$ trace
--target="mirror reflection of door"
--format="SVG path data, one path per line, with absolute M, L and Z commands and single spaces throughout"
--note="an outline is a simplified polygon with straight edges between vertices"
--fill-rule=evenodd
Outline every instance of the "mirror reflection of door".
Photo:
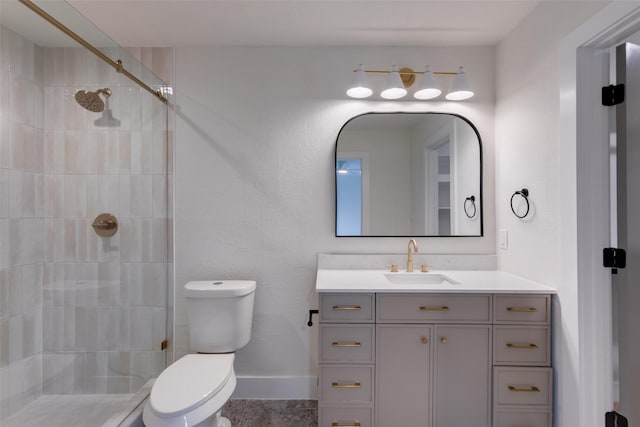
M 337 190 L 336 195 L 336 229 L 339 235 L 359 236 L 365 234 L 368 229 L 368 153 L 341 153 L 340 157 L 336 159 L 336 186 Z
M 456 233 L 452 228 L 452 182 L 453 178 L 451 172 L 453 127 L 448 123 L 426 138 L 424 144 L 426 152 L 425 157 L 425 180 L 428 184 L 425 189 L 425 221 L 426 235 L 452 235 Z

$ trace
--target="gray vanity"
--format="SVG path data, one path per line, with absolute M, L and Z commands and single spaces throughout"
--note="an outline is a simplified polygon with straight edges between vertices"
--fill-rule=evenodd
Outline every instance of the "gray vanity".
M 443 427 L 447 426 L 502 427 L 519 426 L 550 427 L 552 412 L 552 375 L 550 351 L 550 305 L 553 289 L 505 273 L 493 270 L 452 270 L 423 273 L 394 273 L 380 269 L 323 268 L 320 259 L 316 287 L 320 295 L 319 427 L 379 427 L 410 426 Z

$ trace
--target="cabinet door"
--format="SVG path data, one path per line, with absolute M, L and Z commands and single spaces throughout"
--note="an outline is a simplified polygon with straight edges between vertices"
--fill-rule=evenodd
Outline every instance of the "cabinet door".
M 491 334 L 491 326 L 453 325 L 451 326 L 436 326 L 434 338 L 435 353 L 434 358 L 434 418 L 436 427 L 450 427 L 463 426 L 486 427 L 490 426 L 491 366 L 490 350 Z
M 377 325 L 376 349 L 376 426 L 381 427 L 401 426 L 424 427 L 431 427 L 430 371 L 431 367 L 431 327 L 420 325 Z

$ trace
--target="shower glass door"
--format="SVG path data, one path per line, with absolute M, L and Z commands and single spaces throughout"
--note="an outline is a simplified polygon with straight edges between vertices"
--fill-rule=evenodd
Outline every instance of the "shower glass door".
M 50 395 L 120 395 L 124 401 L 161 372 L 165 365 L 163 342 L 167 337 L 167 302 L 169 269 L 169 181 L 166 105 L 60 32 L 17 1 L 2 0 L 0 8 L 0 424 L 4 426 L 19 418 L 24 407 Z M 52 15 L 98 47 L 112 59 L 121 59 L 128 70 L 155 90 L 167 86 L 125 51 L 84 20 L 65 2 L 41 2 Z M 101 225 L 92 227 L 98 214 L 111 213 L 117 220 L 117 232 L 108 238 L 97 235 Z M 90 91 L 104 106 L 89 111 L 74 97 L 78 91 Z M 51 414 L 46 425 L 64 416 Z M 21 418 L 20 425 L 40 425 Z M 96 426 L 106 420 L 95 420 Z

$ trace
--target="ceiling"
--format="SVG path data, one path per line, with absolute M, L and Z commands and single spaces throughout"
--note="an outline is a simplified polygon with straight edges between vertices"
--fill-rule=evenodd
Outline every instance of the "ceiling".
M 488 1 L 482 0 L 440 0 L 388 0 L 384 1 L 368 0 L 197 0 L 67 0 L 70 4 L 122 46 L 162 47 L 167 46 L 348 46 L 466 46 L 495 45 L 523 20 L 540 1 L 518 0 Z M 48 0 L 37 0 L 43 4 Z

